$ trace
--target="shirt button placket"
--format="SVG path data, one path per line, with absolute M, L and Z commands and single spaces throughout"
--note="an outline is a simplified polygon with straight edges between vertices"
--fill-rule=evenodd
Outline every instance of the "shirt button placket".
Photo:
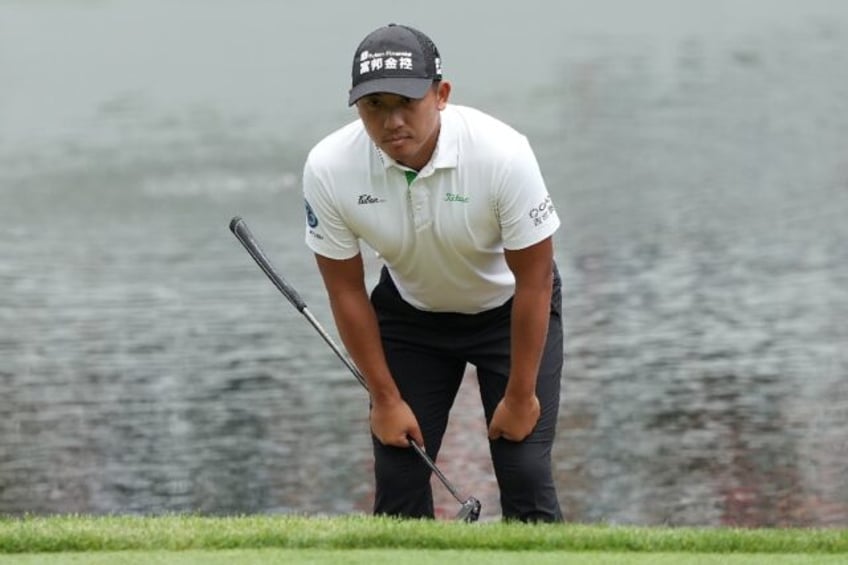
M 421 182 L 419 178 L 409 186 L 411 197 L 414 222 L 416 232 L 425 229 L 431 224 L 431 217 L 429 203 L 429 191 L 425 183 Z

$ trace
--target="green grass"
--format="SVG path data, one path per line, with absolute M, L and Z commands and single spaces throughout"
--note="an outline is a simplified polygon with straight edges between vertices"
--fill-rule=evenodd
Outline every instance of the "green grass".
M 98 517 L 72 516 L 0 518 L 0 564 L 47 565 L 62 563 L 164 563 L 177 565 L 251 563 L 406 563 L 417 565 L 548 563 L 572 563 L 582 565 L 672 563 L 802 565 L 848 563 L 848 529 L 752 529 L 643 527 L 563 524 L 526 524 L 497 522 L 470 524 L 441 521 L 407 521 L 361 516 L 323 518 L 292 516 L 207 517 L 180 515 L 160 517 Z
M 845 555 L 749 554 L 579 552 L 505 552 L 486 550 L 412 550 L 390 549 L 359 550 L 279 549 L 246 549 L 242 550 L 191 550 L 182 552 L 154 551 L 99 552 L 95 553 L 49 553 L 0 556 L 0 565 L 232 565 L 308 565 L 323 564 L 346 565 L 615 565 L 845 565 Z

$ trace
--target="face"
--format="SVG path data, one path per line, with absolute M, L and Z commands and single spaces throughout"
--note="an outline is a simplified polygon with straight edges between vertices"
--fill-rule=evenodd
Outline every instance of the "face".
M 419 171 L 430 159 L 435 149 L 440 129 L 440 111 L 446 107 L 450 91 L 450 83 L 441 81 L 428 90 L 427 94 L 421 99 L 412 99 L 393 94 L 379 93 L 366 96 L 356 102 L 357 110 L 366 130 L 370 137 L 380 149 L 397 162 Z

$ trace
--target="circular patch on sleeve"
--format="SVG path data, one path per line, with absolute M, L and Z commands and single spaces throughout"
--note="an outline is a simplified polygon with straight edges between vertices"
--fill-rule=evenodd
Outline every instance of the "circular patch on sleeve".
M 305 202 L 305 206 L 307 223 L 310 228 L 316 228 L 319 222 L 317 217 L 311 207 L 307 200 Z

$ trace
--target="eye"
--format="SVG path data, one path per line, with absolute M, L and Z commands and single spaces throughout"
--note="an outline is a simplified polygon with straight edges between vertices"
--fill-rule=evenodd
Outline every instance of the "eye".
M 379 96 L 367 96 L 358 103 L 361 108 L 371 111 L 378 110 L 384 106 L 383 102 Z

